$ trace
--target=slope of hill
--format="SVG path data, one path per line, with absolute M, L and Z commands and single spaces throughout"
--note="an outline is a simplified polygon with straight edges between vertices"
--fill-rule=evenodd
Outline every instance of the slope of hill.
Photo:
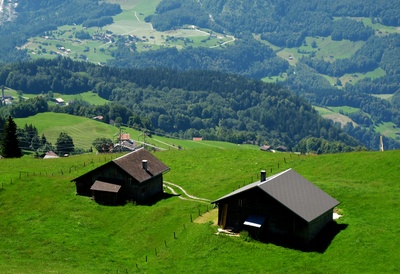
M 399 156 L 399 151 L 351 153 L 308 157 L 286 154 L 272 154 L 251 150 L 205 148 L 189 150 L 157 152 L 156 155 L 172 169 L 164 179 L 182 186 L 190 195 L 213 200 L 241 186 L 257 180 L 260 169 L 266 169 L 270 175 L 291 167 L 341 202 L 337 209 L 343 216 L 338 221 L 338 233 L 325 248 L 307 252 L 270 243 L 260 243 L 244 237 L 231 237 L 215 234 L 218 228 L 212 224 L 212 218 L 204 223 L 190 222 L 201 214 L 204 221 L 207 217 L 212 205 L 181 199 L 177 196 L 167 196 L 151 206 L 136 206 L 131 204 L 115 207 L 100 206 L 88 198 L 75 195 L 75 187 L 70 180 L 110 160 L 111 155 L 87 155 L 51 160 L 36 160 L 26 157 L 19 159 L 2 159 L 0 199 L 0 273 L 48 273 L 52 272 L 75 273 L 131 273 L 135 272 L 152 273 L 168 272 L 181 273 L 225 273 L 229 272 L 246 273 L 284 272 L 290 273 L 323 271 L 329 273 L 345 272 L 354 273 L 367 273 L 396 272 L 400 269 L 398 228 L 399 186 L 397 180 L 400 170 L 397 160 Z
M 250 143 L 260 145 L 267 143 L 276 147 L 282 145 L 287 146 L 290 150 L 302 139 L 310 136 L 325 139 L 331 142 L 341 142 L 336 147 L 342 147 L 341 152 L 355 149 L 360 143 L 342 132 L 328 121 L 321 118 L 310 104 L 291 93 L 280 85 L 251 80 L 240 76 L 207 71 L 198 71 L 180 72 L 163 69 L 121 69 L 106 67 L 100 67 L 90 63 L 74 62 L 69 59 L 59 58 L 51 60 L 40 59 L 33 62 L 8 65 L 0 69 L 0 82 L 17 90 L 28 90 L 43 93 L 56 89 L 62 90 L 66 94 L 75 94 L 83 91 L 92 90 L 102 97 L 114 100 L 114 104 L 99 106 L 75 103 L 65 107 L 54 107 L 54 111 L 90 117 L 100 115 L 107 117 L 106 121 L 119 118 L 123 124 L 133 125 L 136 115 L 147 121 L 145 128 L 187 139 L 200 136 L 204 139 L 226 141 L 239 144 Z M 29 101 L 3 108 L 15 117 L 26 117 L 25 112 L 31 115 Z M 46 110 L 44 99 L 37 99 L 40 109 Z
M 96 138 L 109 138 L 116 142 L 120 131 L 118 127 L 83 117 L 60 113 L 54 113 L 48 112 L 39 114 L 26 118 L 17 118 L 15 121 L 19 128 L 23 128 L 25 124 L 32 124 L 37 128 L 39 135 L 44 134 L 49 142 L 55 144 L 61 132 L 65 132 L 72 137 L 76 148 L 88 150 L 93 146 L 92 143 Z M 143 138 L 143 132 L 127 127 L 123 127 L 122 132 L 130 134 L 131 139 L 139 145 L 145 144 L 158 149 L 163 150 L 194 149 L 203 147 L 226 149 L 231 148 L 240 148 L 258 150 L 258 146 L 250 145 L 243 145 L 239 146 L 236 144 L 223 142 L 202 140 L 201 142 L 197 141 L 176 139 L 171 136 L 168 137 L 164 136 L 150 135 Z

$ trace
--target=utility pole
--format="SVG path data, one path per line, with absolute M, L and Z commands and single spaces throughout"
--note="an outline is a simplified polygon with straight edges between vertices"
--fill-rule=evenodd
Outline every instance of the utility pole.
M 120 125 L 119 130 L 119 146 L 120 144 L 119 149 L 121 153 L 122 151 L 122 139 L 121 141 L 122 137 L 121 139 L 122 133 L 122 128 Z

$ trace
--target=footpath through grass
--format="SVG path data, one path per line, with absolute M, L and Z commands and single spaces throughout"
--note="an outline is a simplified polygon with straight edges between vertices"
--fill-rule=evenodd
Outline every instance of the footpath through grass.
M 178 151 L 172 150 L 155 153 L 172 169 L 165 176 L 165 180 L 178 184 L 192 195 L 213 200 L 243 185 L 258 180 L 259 169 L 266 169 L 269 175 L 291 167 L 341 202 L 337 209 L 344 215 L 338 221 L 342 229 L 324 251 L 306 252 L 277 245 L 214 234 L 218 228 L 210 223 L 198 224 L 190 221 L 211 208 L 205 204 L 182 200 L 175 196 L 167 196 L 153 205 L 141 206 L 130 204 L 116 207 L 100 206 L 88 198 L 75 195 L 75 186 L 70 180 L 118 156 L 89 154 L 67 158 L 40 160 L 25 156 L 21 159 L 0 159 L 0 273 L 167 273 L 171 272 L 178 273 L 300 273 L 395 273 L 400 271 L 399 227 L 400 187 L 398 180 L 400 176 L 400 151 L 368 152 L 315 156 L 300 156 L 286 153 L 274 154 L 248 149 L 220 149 L 211 147 Z

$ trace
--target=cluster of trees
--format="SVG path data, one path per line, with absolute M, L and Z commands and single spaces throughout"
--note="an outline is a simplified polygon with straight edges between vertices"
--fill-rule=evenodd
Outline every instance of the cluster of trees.
M 294 148 L 294 150 L 303 153 L 312 153 L 319 154 L 330 153 L 345 152 L 358 151 L 365 150 L 365 148 L 361 146 L 355 148 L 349 146 L 342 142 L 338 141 L 332 142 L 328 141 L 323 138 L 308 137 L 310 138 L 305 138 L 298 142 Z
M 51 143 L 47 141 L 47 139 L 43 133 L 41 136 L 39 136 L 37 128 L 31 124 L 24 124 L 26 125 L 22 128 L 18 128 L 17 131 L 17 135 L 19 142 L 19 147 L 24 150 L 34 151 L 40 154 L 50 150 L 54 150 L 52 145 Z

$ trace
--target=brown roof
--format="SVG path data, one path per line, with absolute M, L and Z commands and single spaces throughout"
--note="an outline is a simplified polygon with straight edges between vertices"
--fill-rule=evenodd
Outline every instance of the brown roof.
M 169 167 L 167 166 L 144 148 L 140 148 L 105 164 L 78 177 L 70 181 L 76 181 L 87 174 L 99 169 L 107 168 L 107 166 L 115 164 L 125 172 L 136 180 L 141 183 L 153 177 L 161 174 L 169 170 Z M 142 162 L 143 160 L 147 160 L 147 170 L 144 169 Z
M 128 133 L 123 133 L 121 134 L 120 135 L 120 139 L 123 140 L 130 140 L 130 134 Z
M 90 190 L 101 191 L 107 192 L 118 193 L 121 187 L 120 185 L 113 184 L 100 181 L 96 180 L 92 186 L 91 186 Z
M 114 160 L 112 161 L 121 168 L 127 173 L 138 181 L 143 182 L 147 180 L 164 172 L 169 170 L 168 166 L 167 166 L 144 148 L 136 150 Z M 147 170 L 143 168 L 142 160 L 147 160 Z
M 241 188 L 213 202 L 213 203 L 217 203 L 225 199 L 253 188 L 258 188 L 272 197 L 304 220 L 310 222 L 322 214 L 338 205 L 339 202 L 303 177 L 292 169 L 289 169 L 278 174 L 269 177 L 263 182 L 259 181 L 248 185 Z

